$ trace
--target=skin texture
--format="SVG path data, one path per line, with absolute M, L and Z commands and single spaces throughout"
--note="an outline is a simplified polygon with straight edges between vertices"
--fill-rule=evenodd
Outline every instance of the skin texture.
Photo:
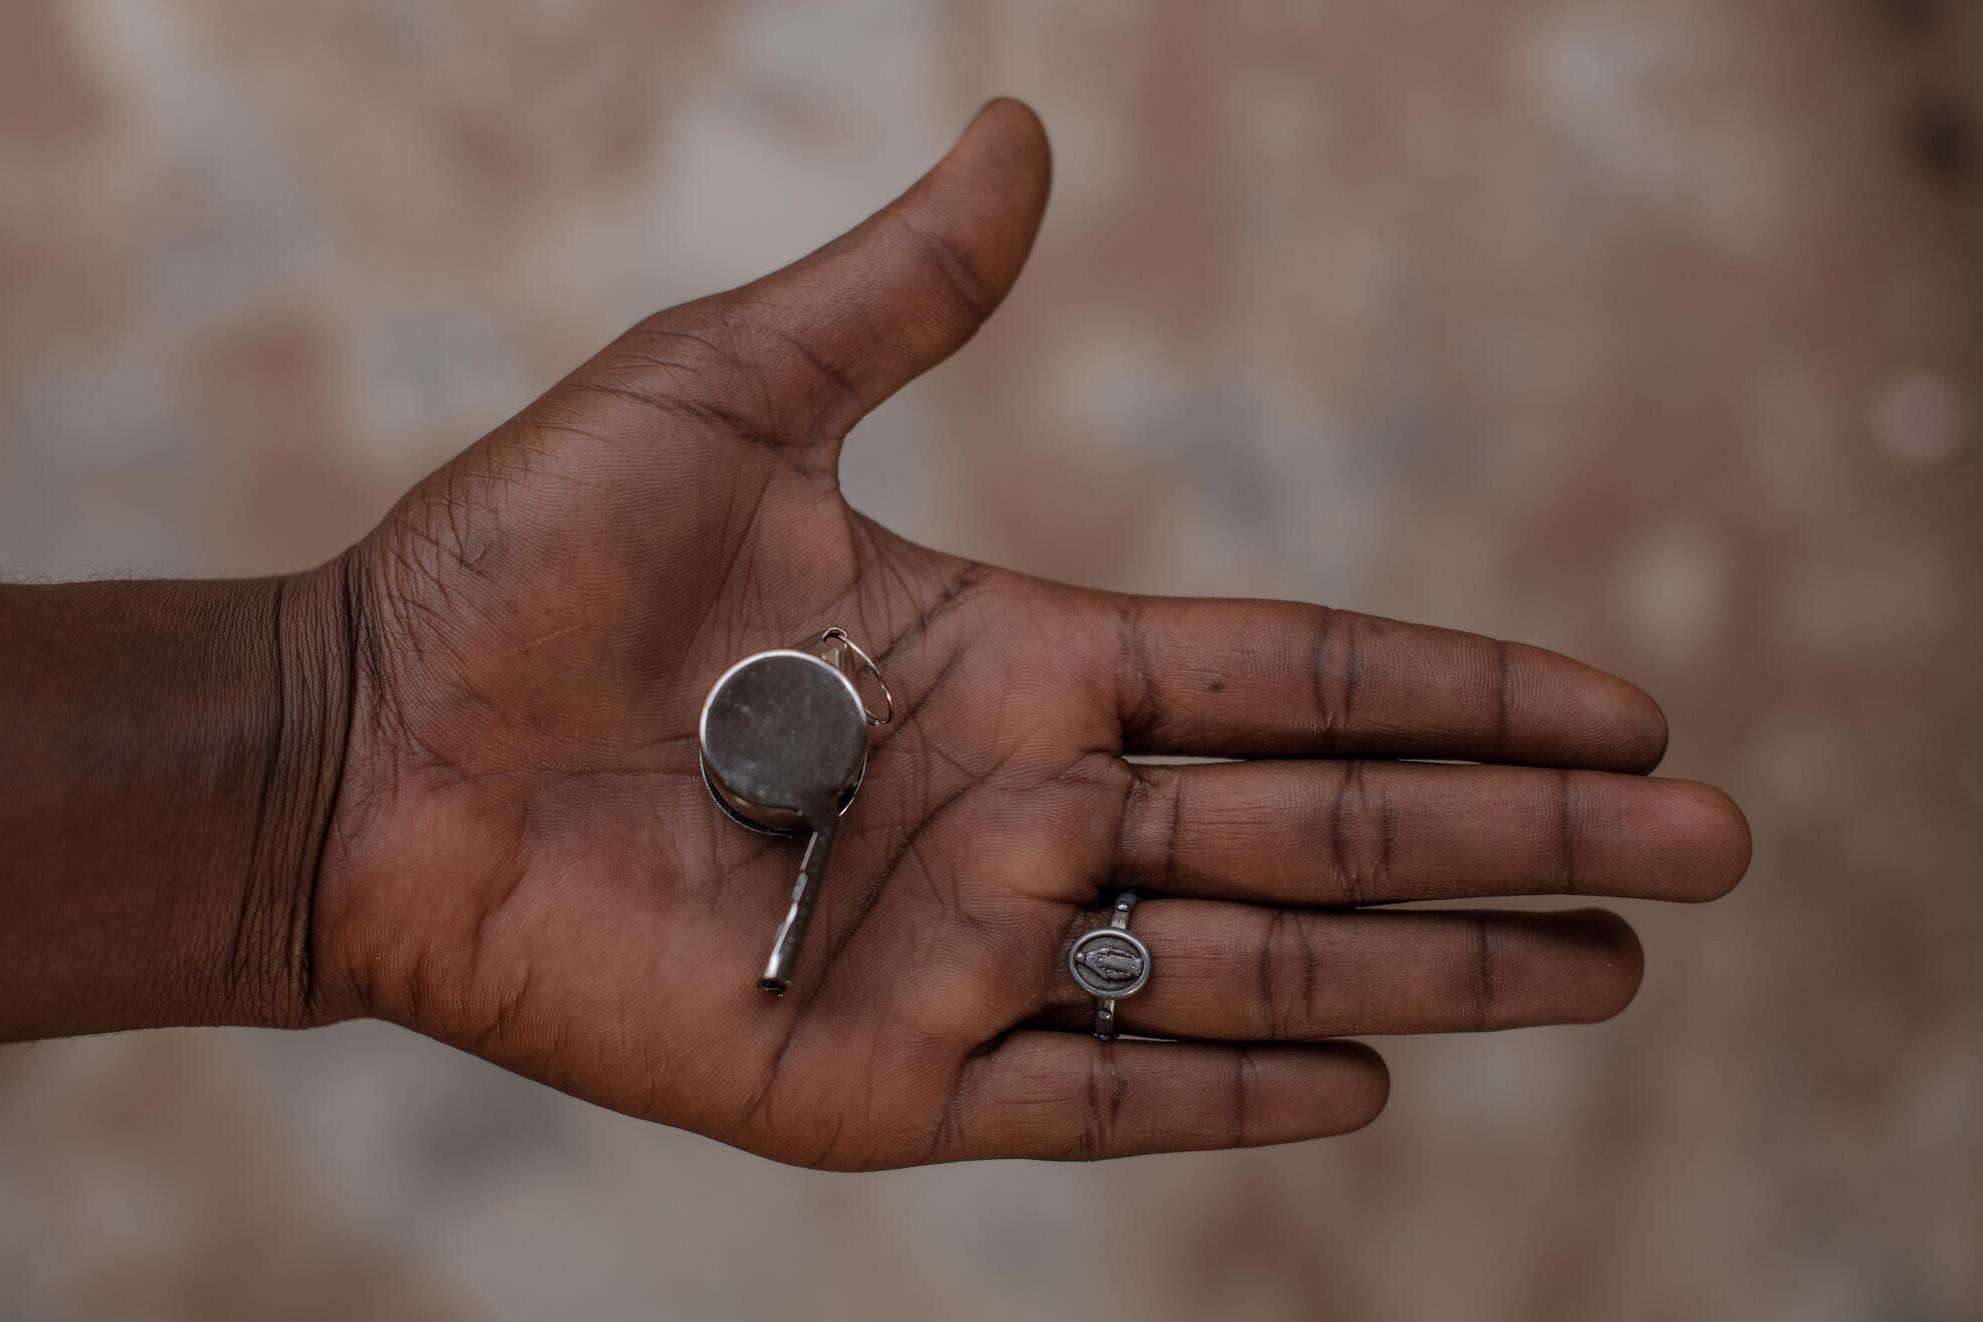
M 334 563 L 282 582 L 271 626 L 277 710 L 307 709 L 268 758 L 295 785 L 254 837 L 304 841 L 299 854 L 250 846 L 244 883 L 216 888 L 234 938 L 221 1000 L 152 1017 L 310 1024 L 369 1014 L 395 1021 L 585 1098 L 790 1162 L 850 1170 L 989 1156 L 1084 1158 L 1289 1141 L 1357 1129 L 1381 1110 L 1389 1081 L 1375 1053 L 1338 1037 L 1601 1020 L 1627 1004 L 1641 976 L 1637 939 L 1607 912 L 1360 911 L 1390 901 L 1562 893 L 1701 901 L 1726 892 L 1747 867 L 1747 825 L 1719 790 L 1646 778 L 1665 748 L 1665 718 L 1630 684 L 1541 649 L 1300 604 L 1126 597 L 1049 583 L 909 544 L 848 507 L 835 477 L 842 440 L 865 412 L 962 345 L 1017 279 L 1047 201 L 1049 149 L 1031 111 L 1001 100 L 902 198 L 803 261 L 750 285 L 654 315 L 409 493 L 373 534 Z M 694 723 L 710 683 L 735 659 L 840 624 L 884 667 L 899 714 L 874 736 L 868 782 L 848 817 L 792 993 L 774 1000 L 755 985 L 797 869 L 800 845 L 744 832 L 715 810 L 697 775 Z M 1157 960 L 1148 990 L 1119 1007 L 1123 1030 L 1183 1040 L 1102 1044 L 1083 1032 L 1093 1005 L 1066 976 L 1065 951 L 1124 887 L 1146 896 L 1133 921 Z M 1185 767 L 1133 764 L 1132 753 L 1253 759 Z M 116 1026 L 114 1005 L 80 1027 Z

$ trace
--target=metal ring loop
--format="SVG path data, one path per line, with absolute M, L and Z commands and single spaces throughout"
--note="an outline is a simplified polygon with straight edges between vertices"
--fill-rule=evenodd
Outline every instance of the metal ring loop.
M 876 662 L 840 627 L 834 626 L 825 630 L 821 636 L 822 641 L 833 640 L 852 653 L 879 688 L 885 704 L 883 714 L 878 716 L 863 703 L 863 713 L 868 723 L 874 726 L 884 725 L 892 721 L 895 711 L 893 696 Z
M 1150 976 L 1152 958 L 1147 945 L 1128 931 L 1130 916 L 1138 901 L 1134 892 L 1123 892 L 1116 897 L 1108 925 L 1090 930 L 1076 939 L 1068 954 L 1068 969 L 1077 983 L 1094 997 L 1093 1035 L 1102 1042 L 1114 1041 L 1117 1035 L 1117 1002 L 1142 990 Z

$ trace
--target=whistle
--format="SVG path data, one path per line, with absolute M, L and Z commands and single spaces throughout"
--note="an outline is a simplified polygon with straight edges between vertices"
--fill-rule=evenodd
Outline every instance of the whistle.
M 759 986 L 781 996 L 790 985 L 830 860 L 840 818 L 852 804 L 865 774 L 869 727 L 892 720 L 893 701 L 875 663 L 840 628 L 831 628 L 797 646 L 758 652 L 735 663 L 717 679 L 704 703 L 698 725 L 698 752 L 704 782 L 718 806 L 736 823 L 765 834 L 808 839 L 786 917 L 778 929 Z M 856 684 L 857 675 L 869 674 L 886 703 L 880 715 L 868 709 Z

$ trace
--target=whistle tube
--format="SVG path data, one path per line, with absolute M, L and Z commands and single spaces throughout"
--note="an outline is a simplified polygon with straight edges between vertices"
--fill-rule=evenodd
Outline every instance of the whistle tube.
M 811 835 L 802 860 L 789 911 L 780 927 L 760 985 L 763 990 L 782 996 L 790 984 L 817 899 L 819 879 L 825 874 L 838 828 L 838 816 L 829 813 Z

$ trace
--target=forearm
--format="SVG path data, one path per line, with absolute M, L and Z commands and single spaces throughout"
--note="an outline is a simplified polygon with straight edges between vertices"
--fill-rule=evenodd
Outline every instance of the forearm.
M 0 1041 L 174 1024 L 229 1023 L 300 1025 L 325 1017 L 312 966 L 312 895 L 348 732 L 351 664 L 342 575 L 336 565 L 288 578 L 205 582 L 122 582 L 0 587 Z

